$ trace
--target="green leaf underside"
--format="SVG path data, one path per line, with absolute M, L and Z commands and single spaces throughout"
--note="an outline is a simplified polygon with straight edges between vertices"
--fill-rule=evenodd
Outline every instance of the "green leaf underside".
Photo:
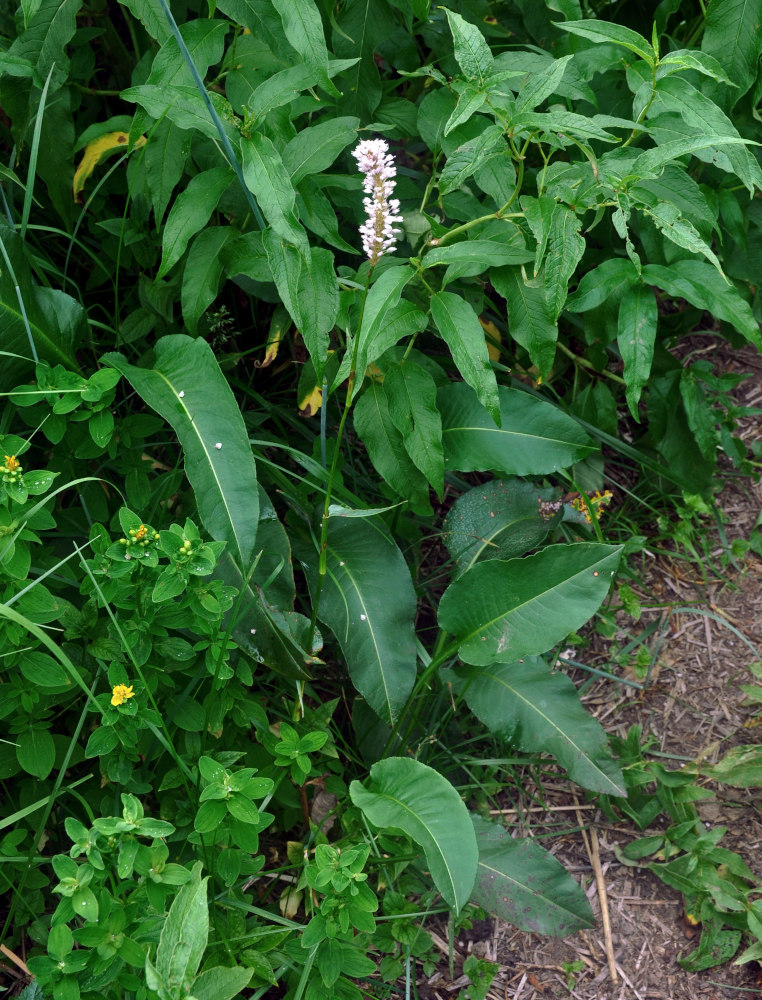
M 440 626 L 455 637 L 463 662 L 481 665 L 497 662 L 511 662 L 526 656 L 544 652 L 585 623 L 596 611 L 606 596 L 621 555 L 622 547 L 591 543 L 553 545 L 531 556 L 504 561 L 494 560 L 478 563 L 448 587 L 440 602 L 438 620 Z
M 453 786 L 438 772 L 414 759 L 392 757 L 378 762 L 371 767 L 369 790 L 355 780 L 349 788 L 352 800 L 376 827 L 400 830 L 422 847 L 435 885 L 446 901 L 458 914 L 471 896 L 477 872 L 478 852 L 473 825 L 462 799 Z
M 583 891 L 555 858 L 530 838 L 513 838 L 502 825 L 490 822 L 471 813 L 479 850 L 478 872 L 472 900 L 493 914 L 525 931 L 562 937 L 593 926 L 595 922 L 591 907 Z
M 443 537 L 448 551 L 455 561 L 455 576 L 459 577 L 479 561 L 490 559 L 508 559 L 520 556 L 530 549 L 536 548 L 560 518 L 560 513 L 547 520 L 540 516 L 538 501 L 554 499 L 556 491 L 516 479 L 500 479 L 473 488 L 458 499 L 448 513 L 443 526 Z
M 574 420 L 552 405 L 521 391 L 502 387 L 498 388 L 502 421 L 499 428 L 468 385 L 456 383 L 440 388 L 437 399 L 442 418 L 445 467 L 451 471 L 496 471 L 518 476 L 546 474 L 579 462 L 597 449 L 593 442 Z
M 133 366 L 120 354 L 106 354 L 102 360 L 124 375 L 143 399 L 173 427 L 184 452 L 186 474 L 195 493 L 201 520 L 213 538 L 227 541 L 241 565 L 247 566 L 253 553 L 257 530 L 259 505 L 255 462 L 238 405 L 209 345 L 203 340 L 181 335 L 160 338 L 155 347 L 154 367 L 150 369 Z
M 519 662 L 457 668 L 458 675 L 466 682 L 464 694 L 467 705 L 489 730 L 511 745 L 527 752 L 548 752 L 555 756 L 574 781 L 589 790 L 622 797 L 626 792 L 621 772 L 607 744 L 605 731 L 595 718 L 582 707 L 575 685 L 563 672 L 552 672 L 544 660 L 531 656 Z

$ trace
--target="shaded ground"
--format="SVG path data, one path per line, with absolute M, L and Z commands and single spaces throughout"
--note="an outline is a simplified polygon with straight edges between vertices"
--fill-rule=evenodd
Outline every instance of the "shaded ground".
M 544 810 L 527 788 L 503 821 L 520 835 L 551 836 L 545 842 L 586 890 L 599 926 L 563 941 L 521 932 L 502 923 L 492 927 L 486 940 L 459 941 L 460 959 L 472 951 L 500 964 L 500 972 L 488 995 L 491 1000 L 548 1000 L 554 996 L 590 1000 L 714 1000 L 762 996 L 760 970 L 756 963 L 738 967 L 730 963 L 698 974 L 684 971 L 675 960 L 692 952 L 698 941 L 697 930 L 686 922 L 682 897 L 645 869 L 622 866 L 613 851 L 644 834 L 630 823 L 613 824 L 561 781 L 557 788 L 543 784 Z M 640 598 L 660 605 L 643 611 L 639 624 L 623 617 L 620 645 L 658 619 L 659 625 L 647 641 L 659 653 L 644 692 L 603 679 L 594 684 L 583 700 L 609 732 L 623 736 L 635 722 L 659 741 L 655 749 L 679 759 L 665 760 L 667 767 L 680 767 L 680 759 L 704 756 L 712 763 L 736 745 L 762 742 L 762 729 L 753 728 L 760 706 L 746 706 L 738 685 L 754 681 L 747 664 L 762 657 L 762 560 L 750 553 L 739 569 L 724 567 L 719 535 L 704 564 L 706 580 L 686 563 L 666 557 L 651 557 Z M 739 853 L 762 882 L 762 790 L 737 790 L 706 783 L 718 796 L 700 804 L 699 811 L 707 826 L 728 826 L 722 846 Z M 726 539 L 748 538 L 762 506 L 762 486 L 732 479 L 718 501 L 727 516 Z M 733 352 L 726 344 L 716 350 L 707 336 L 692 344 L 726 370 L 752 371 L 755 375 L 737 391 L 743 405 L 758 406 L 762 403 L 762 359 L 752 351 Z M 466 983 L 448 981 L 445 960 L 431 981 L 419 979 L 419 995 L 426 1000 L 445 1000 Z M 611 671 L 611 657 L 602 639 L 578 656 L 589 665 Z M 601 913 L 602 895 L 608 907 L 615 974 L 607 960 Z M 741 432 L 748 444 L 759 436 L 759 416 L 745 418 Z M 595 883 L 593 859 L 597 844 L 604 892 Z M 758 657 L 726 624 L 732 625 L 760 650 Z M 567 984 L 566 964 L 583 963 Z M 574 679 L 580 683 L 589 678 L 580 670 Z M 673 613 L 671 609 L 690 605 L 695 609 Z M 612 668 L 620 676 L 627 676 L 627 669 Z

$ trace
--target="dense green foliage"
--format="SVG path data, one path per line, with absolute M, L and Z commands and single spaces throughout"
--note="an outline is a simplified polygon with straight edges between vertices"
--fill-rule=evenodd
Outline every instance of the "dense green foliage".
M 541 770 L 550 756 L 572 781 L 615 804 L 631 791 L 603 732 L 556 661 L 555 649 L 608 603 L 616 574 L 644 540 L 599 520 L 620 472 L 614 504 L 709 504 L 719 463 L 748 475 L 755 463 L 737 436 L 729 391 L 739 379 L 673 350 L 688 333 L 710 327 L 734 344 L 759 344 L 760 160 L 757 153 L 761 0 L 626 2 L 563 0 L 339 0 L 163 1 L 26 0 L 0 7 L 0 101 L 6 166 L 0 166 L 0 393 L 0 646 L 2 695 L 0 877 L 6 896 L 0 940 L 24 950 L 43 997 L 225 1000 L 241 995 L 352 999 L 433 959 L 425 918 L 449 911 L 452 929 L 485 909 L 524 928 L 562 936 L 593 923 L 586 895 L 548 851 L 486 819 L 492 798 L 515 781 L 517 761 Z M 470 1000 L 484 997 L 495 969 L 469 958 Z M 362 253 L 363 184 L 378 209 Z M 392 214 L 398 231 L 381 248 L 379 224 Z M 387 174 L 368 164 L 388 143 Z

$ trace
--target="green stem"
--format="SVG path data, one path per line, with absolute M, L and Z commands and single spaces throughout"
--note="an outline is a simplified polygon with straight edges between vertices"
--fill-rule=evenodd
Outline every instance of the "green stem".
M 644 120 L 647 113 L 656 95 L 656 73 L 658 62 L 656 62 L 652 69 L 652 87 L 651 94 L 646 104 L 636 119 L 636 128 L 633 129 L 630 135 L 623 143 L 621 148 L 627 147 L 637 138 L 639 138 L 643 131 L 637 128 Z
M 519 212 L 507 214 L 508 210 L 517 198 L 522 186 L 524 170 L 524 162 L 521 158 L 518 163 L 516 181 L 512 195 L 504 205 L 495 212 L 471 220 L 451 230 L 439 239 L 431 242 L 431 246 L 442 246 L 456 236 L 485 222 L 495 219 L 522 217 L 525 213 Z
M 558 349 L 574 362 L 575 365 L 581 366 L 624 386 L 627 384 L 625 379 L 605 369 L 599 371 L 588 359 L 577 355 L 562 343 L 560 340 L 557 344 Z
M 327 483 L 320 528 L 319 563 L 319 571 L 308 636 L 307 651 L 311 653 L 324 577 L 327 571 L 327 553 L 329 518 L 329 511 L 338 464 L 341 444 L 346 423 L 352 404 L 356 373 L 356 368 L 364 314 L 373 267 L 371 265 L 366 281 L 352 351 L 352 362 L 345 401 L 337 432 Z M 328 403 L 325 397 L 322 402 L 323 407 Z

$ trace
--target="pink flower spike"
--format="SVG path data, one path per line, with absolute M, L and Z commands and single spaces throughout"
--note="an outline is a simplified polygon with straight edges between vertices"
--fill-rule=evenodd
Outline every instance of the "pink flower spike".
M 395 185 L 396 167 L 385 140 L 362 140 L 353 152 L 360 170 L 364 175 L 363 186 L 366 196 L 363 201 L 366 212 L 366 220 L 360 228 L 363 249 L 373 267 L 382 255 L 392 250 L 400 231 L 394 227 L 394 223 L 402 222 L 399 201 L 392 196 Z

